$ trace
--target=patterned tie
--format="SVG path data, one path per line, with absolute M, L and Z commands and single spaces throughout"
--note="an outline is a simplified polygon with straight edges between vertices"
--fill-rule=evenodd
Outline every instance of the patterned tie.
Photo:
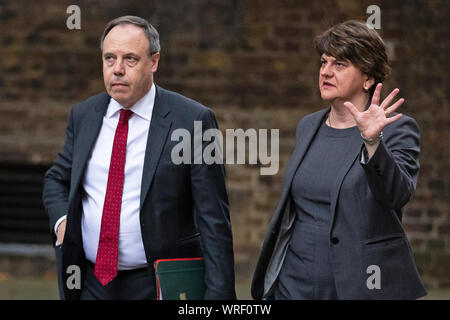
M 125 109 L 120 109 L 120 118 L 116 129 L 111 158 L 110 163 L 106 192 L 103 210 L 100 235 L 94 273 L 100 282 L 104 285 L 108 283 L 117 275 L 118 265 L 118 246 L 121 208 L 124 178 L 124 171 L 126 156 L 126 152 L 128 128 L 128 120 L 133 112 Z

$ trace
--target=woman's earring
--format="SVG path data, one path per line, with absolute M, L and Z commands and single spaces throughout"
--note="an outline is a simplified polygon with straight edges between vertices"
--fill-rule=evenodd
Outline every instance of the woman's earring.
M 363 88 L 365 93 L 366 92 L 367 93 L 369 89 L 365 86 Z

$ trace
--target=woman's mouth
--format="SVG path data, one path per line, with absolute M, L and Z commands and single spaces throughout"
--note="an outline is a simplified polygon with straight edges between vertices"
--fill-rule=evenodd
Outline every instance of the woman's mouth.
M 336 86 L 332 84 L 332 83 L 324 81 L 322 85 L 323 88 L 326 89 L 335 87 Z

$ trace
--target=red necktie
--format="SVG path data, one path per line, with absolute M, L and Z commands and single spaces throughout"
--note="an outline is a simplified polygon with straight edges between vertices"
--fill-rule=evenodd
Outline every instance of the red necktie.
M 120 118 L 116 129 L 111 158 L 110 163 L 106 192 L 102 215 L 100 236 L 99 241 L 94 273 L 100 282 L 104 285 L 108 283 L 117 275 L 118 265 L 118 246 L 121 208 L 124 178 L 124 172 L 126 156 L 127 137 L 128 131 L 128 120 L 133 112 L 125 109 L 120 109 Z

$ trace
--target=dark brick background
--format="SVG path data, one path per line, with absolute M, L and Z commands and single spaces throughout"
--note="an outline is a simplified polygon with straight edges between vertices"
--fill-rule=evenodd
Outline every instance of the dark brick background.
M 449 147 L 450 129 L 448 71 L 449 44 L 449 1 L 346 1 L 244 0 L 96 1 L 74 1 L 48 0 L 44 1 L 0 1 L 0 160 L 41 164 L 50 164 L 63 144 L 66 118 L 71 105 L 103 90 L 99 38 L 107 21 L 120 15 L 133 14 L 147 18 L 160 31 L 162 48 L 160 66 L 155 78 L 159 85 L 181 93 L 209 106 L 215 111 L 221 128 L 280 128 L 280 173 L 274 176 L 260 176 L 258 167 L 245 165 L 227 165 L 228 185 L 234 234 L 238 279 L 249 280 L 269 221 L 280 195 L 282 172 L 294 146 L 296 122 L 304 115 L 326 106 L 320 98 L 317 86 L 318 58 L 312 46 L 313 37 L 332 24 L 348 19 L 367 20 L 366 7 L 376 3 L 381 9 L 381 33 L 388 45 L 394 71 L 385 84 L 384 94 L 398 86 L 406 102 L 401 111 L 417 119 L 422 131 L 421 171 L 416 196 L 406 207 L 404 221 L 423 278 L 428 288 L 450 287 L 450 196 Z M 81 7 L 81 30 L 67 30 L 66 25 L 66 7 L 75 3 Z

